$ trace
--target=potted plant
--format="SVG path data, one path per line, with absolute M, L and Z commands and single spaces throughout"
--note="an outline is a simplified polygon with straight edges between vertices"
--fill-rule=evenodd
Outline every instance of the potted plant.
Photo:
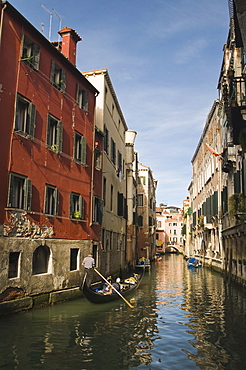
M 73 218 L 78 219 L 82 218 L 81 217 L 81 213 L 78 211 L 74 211 L 73 214 Z

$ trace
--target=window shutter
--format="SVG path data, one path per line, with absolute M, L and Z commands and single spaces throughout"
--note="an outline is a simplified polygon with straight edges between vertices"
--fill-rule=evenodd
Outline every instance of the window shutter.
M 88 112 L 88 92 L 83 90 L 83 96 L 82 105 L 82 109 Z
M 47 137 L 46 141 L 47 139 L 46 143 L 49 148 L 51 144 L 50 141 L 51 140 L 50 133 L 51 129 L 50 124 L 50 120 L 51 118 L 49 114 L 48 113 L 47 128 Z
M 123 197 L 123 193 L 120 193 L 118 192 L 118 216 L 123 216 L 123 200 L 124 202 Z
M 59 203 L 59 192 L 57 188 L 55 189 L 54 190 L 54 214 L 55 216 L 58 215 Z
M 80 87 L 78 83 L 76 86 L 76 102 L 78 106 L 79 104 L 79 97 Z
M 55 63 L 52 59 L 51 63 L 51 67 L 50 78 L 50 83 L 53 84 L 54 84 L 55 78 Z
M 99 207 L 98 218 L 98 222 L 101 223 L 102 223 L 103 213 L 103 209 L 104 203 L 102 199 L 99 199 Z
M 79 210 L 81 215 L 81 219 L 84 219 L 84 198 L 81 196 L 80 195 L 79 202 Z
M 70 197 L 70 217 L 72 218 L 74 210 L 73 207 L 73 195 L 71 192 Z
M 66 72 L 65 70 L 61 70 L 61 75 L 60 88 L 61 92 L 63 92 L 64 94 L 66 87 Z
M 24 209 L 27 210 L 31 210 L 31 206 L 32 192 L 32 181 L 28 179 L 26 179 L 25 182 L 24 200 Z
M 28 131 L 27 133 L 33 137 L 34 137 L 35 120 L 36 118 L 36 106 L 33 104 L 29 104 L 28 109 Z
M 235 174 L 234 172 L 234 191 L 235 193 L 239 193 L 241 192 L 240 179 L 240 173 L 238 170 Z
M 62 122 L 59 121 L 58 123 L 57 130 L 57 139 L 58 151 L 61 152 L 62 152 L 62 148 L 63 132 L 63 126 Z
M 32 48 L 33 48 L 32 52 L 33 50 L 33 55 L 32 64 L 34 69 L 37 70 L 39 69 L 40 53 L 40 46 L 34 43 L 33 42 Z
M 18 121 L 19 105 L 19 96 L 17 92 L 16 97 L 16 105 L 15 120 L 15 130 L 18 130 Z
M 14 177 L 11 173 L 10 175 L 9 184 L 9 190 L 8 203 L 8 207 L 12 207 L 13 203 L 12 200 L 13 202 L 13 189 Z
M 84 137 L 81 137 L 81 147 L 82 145 L 81 152 L 81 163 L 85 165 L 86 163 L 86 137 L 82 136 Z

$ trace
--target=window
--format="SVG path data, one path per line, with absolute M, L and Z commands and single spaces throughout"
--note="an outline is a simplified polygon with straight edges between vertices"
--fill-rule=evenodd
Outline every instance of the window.
M 50 259 L 50 251 L 49 247 L 45 245 L 46 246 L 41 246 L 37 247 L 33 254 L 32 269 L 32 273 L 35 274 L 40 274 L 47 273 L 48 271 Z
M 177 235 L 177 231 L 178 230 L 174 229 L 174 235 Z
M 118 233 L 114 232 L 113 233 L 113 240 L 112 249 L 116 249 L 119 250 L 119 246 L 120 248 L 118 241 Z
M 112 138 L 111 139 L 111 154 L 110 158 L 113 164 L 116 164 L 116 144 Z
M 114 192 L 113 185 L 111 185 L 110 196 L 110 211 L 113 211 L 113 198 Z
M 144 176 L 140 176 L 140 182 L 138 182 L 144 185 L 146 185 L 146 177 Z
M 26 210 L 30 210 L 31 208 L 32 185 L 32 183 L 30 179 L 29 181 L 26 177 L 15 174 L 10 174 L 9 189 L 8 203 L 8 207 L 15 208 L 23 209 Z
M 75 132 L 74 139 L 74 160 L 79 163 L 85 165 L 86 163 L 86 139 L 84 136 L 77 132 Z
M 47 132 L 47 147 L 57 153 L 62 151 L 62 145 L 63 131 L 62 122 L 50 115 L 48 115 Z
M 143 216 L 138 216 L 138 225 L 139 227 L 143 227 Z
M 52 215 L 56 216 L 58 213 L 58 191 L 56 187 L 50 185 L 46 185 L 45 192 L 45 214 Z
M 117 215 L 119 216 L 123 216 L 126 220 L 127 218 L 127 208 L 126 199 L 123 195 L 123 193 L 119 193 L 118 191 L 118 196 L 117 211 Z
M 79 194 L 75 193 L 71 193 L 70 196 L 70 217 L 73 219 L 84 219 L 84 198 Z
M 149 200 L 149 205 L 150 209 L 153 209 L 153 200 L 151 197 Z
M 58 65 L 52 60 L 51 63 L 51 67 L 50 82 L 52 85 L 62 92 L 65 92 L 66 84 L 66 72 Z
M 36 44 L 30 39 L 25 35 L 24 34 L 23 40 L 22 55 L 21 60 L 28 64 L 31 67 L 36 70 L 40 69 L 39 68 L 40 54 L 40 46 Z
M 103 195 L 104 207 L 106 204 L 106 187 L 107 181 L 106 177 L 103 177 Z
M 110 239 L 109 250 L 113 250 L 113 231 L 110 231 Z
M 77 248 L 71 248 L 70 251 L 70 271 L 79 270 L 79 249 Z
M 15 131 L 20 131 L 23 133 L 32 137 L 34 136 L 34 132 L 36 113 L 36 106 L 19 94 L 17 94 L 16 103 L 16 108 L 15 127 Z
M 106 231 L 103 227 L 102 229 L 101 243 L 100 248 L 102 250 L 106 249 L 105 248 L 106 242 L 105 244 Z
M 122 178 L 122 153 L 121 155 L 120 151 L 118 151 L 118 161 L 117 165 L 118 165 L 117 171 L 117 175 L 121 180 Z
M 99 198 L 94 196 L 94 204 L 93 221 L 99 223 L 103 222 L 102 221 L 103 207 L 103 201 Z
M 95 167 L 97 170 L 101 170 L 101 151 L 97 148 L 95 148 Z
M 76 101 L 78 106 L 85 111 L 88 112 L 88 97 L 89 95 L 87 91 L 83 90 L 81 86 L 77 84 L 77 90 Z
M 20 252 L 10 252 L 9 255 L 9 265 L 8 274 L 8 278 L 13 278 L 18 277 L 19 273 L 19 266 Z
M 108 154 L 109 138 L 109 132 L 105 125 L 104 126 L 104 151 Z
M 144 199 L 143 194 L 138 194 L 137 197 L 137 202 L 138 206 L 144 206 Z

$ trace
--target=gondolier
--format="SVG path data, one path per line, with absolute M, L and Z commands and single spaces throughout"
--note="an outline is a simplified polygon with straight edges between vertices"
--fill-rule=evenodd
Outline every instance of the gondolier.
M 85 257 L 82 263 L 83 267 L 84 265 L 86 276 L 86 282 L 89 287 L 91 283 L 93 278 L 93 269 L 95 265 L 95 261 L 92 254 L 90 252 L 87 257 Z

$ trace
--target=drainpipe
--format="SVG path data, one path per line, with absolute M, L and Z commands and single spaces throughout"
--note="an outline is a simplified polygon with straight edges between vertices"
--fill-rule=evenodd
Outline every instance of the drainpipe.
M 2 8 L 1 13 L 0 28 L 0 51 L 1 49 L 2 36 L 3 22 L 4 12 L 7 6 L 6 2 Z M 2 7 L 2 3 L 1 1 L 1 5 Z

